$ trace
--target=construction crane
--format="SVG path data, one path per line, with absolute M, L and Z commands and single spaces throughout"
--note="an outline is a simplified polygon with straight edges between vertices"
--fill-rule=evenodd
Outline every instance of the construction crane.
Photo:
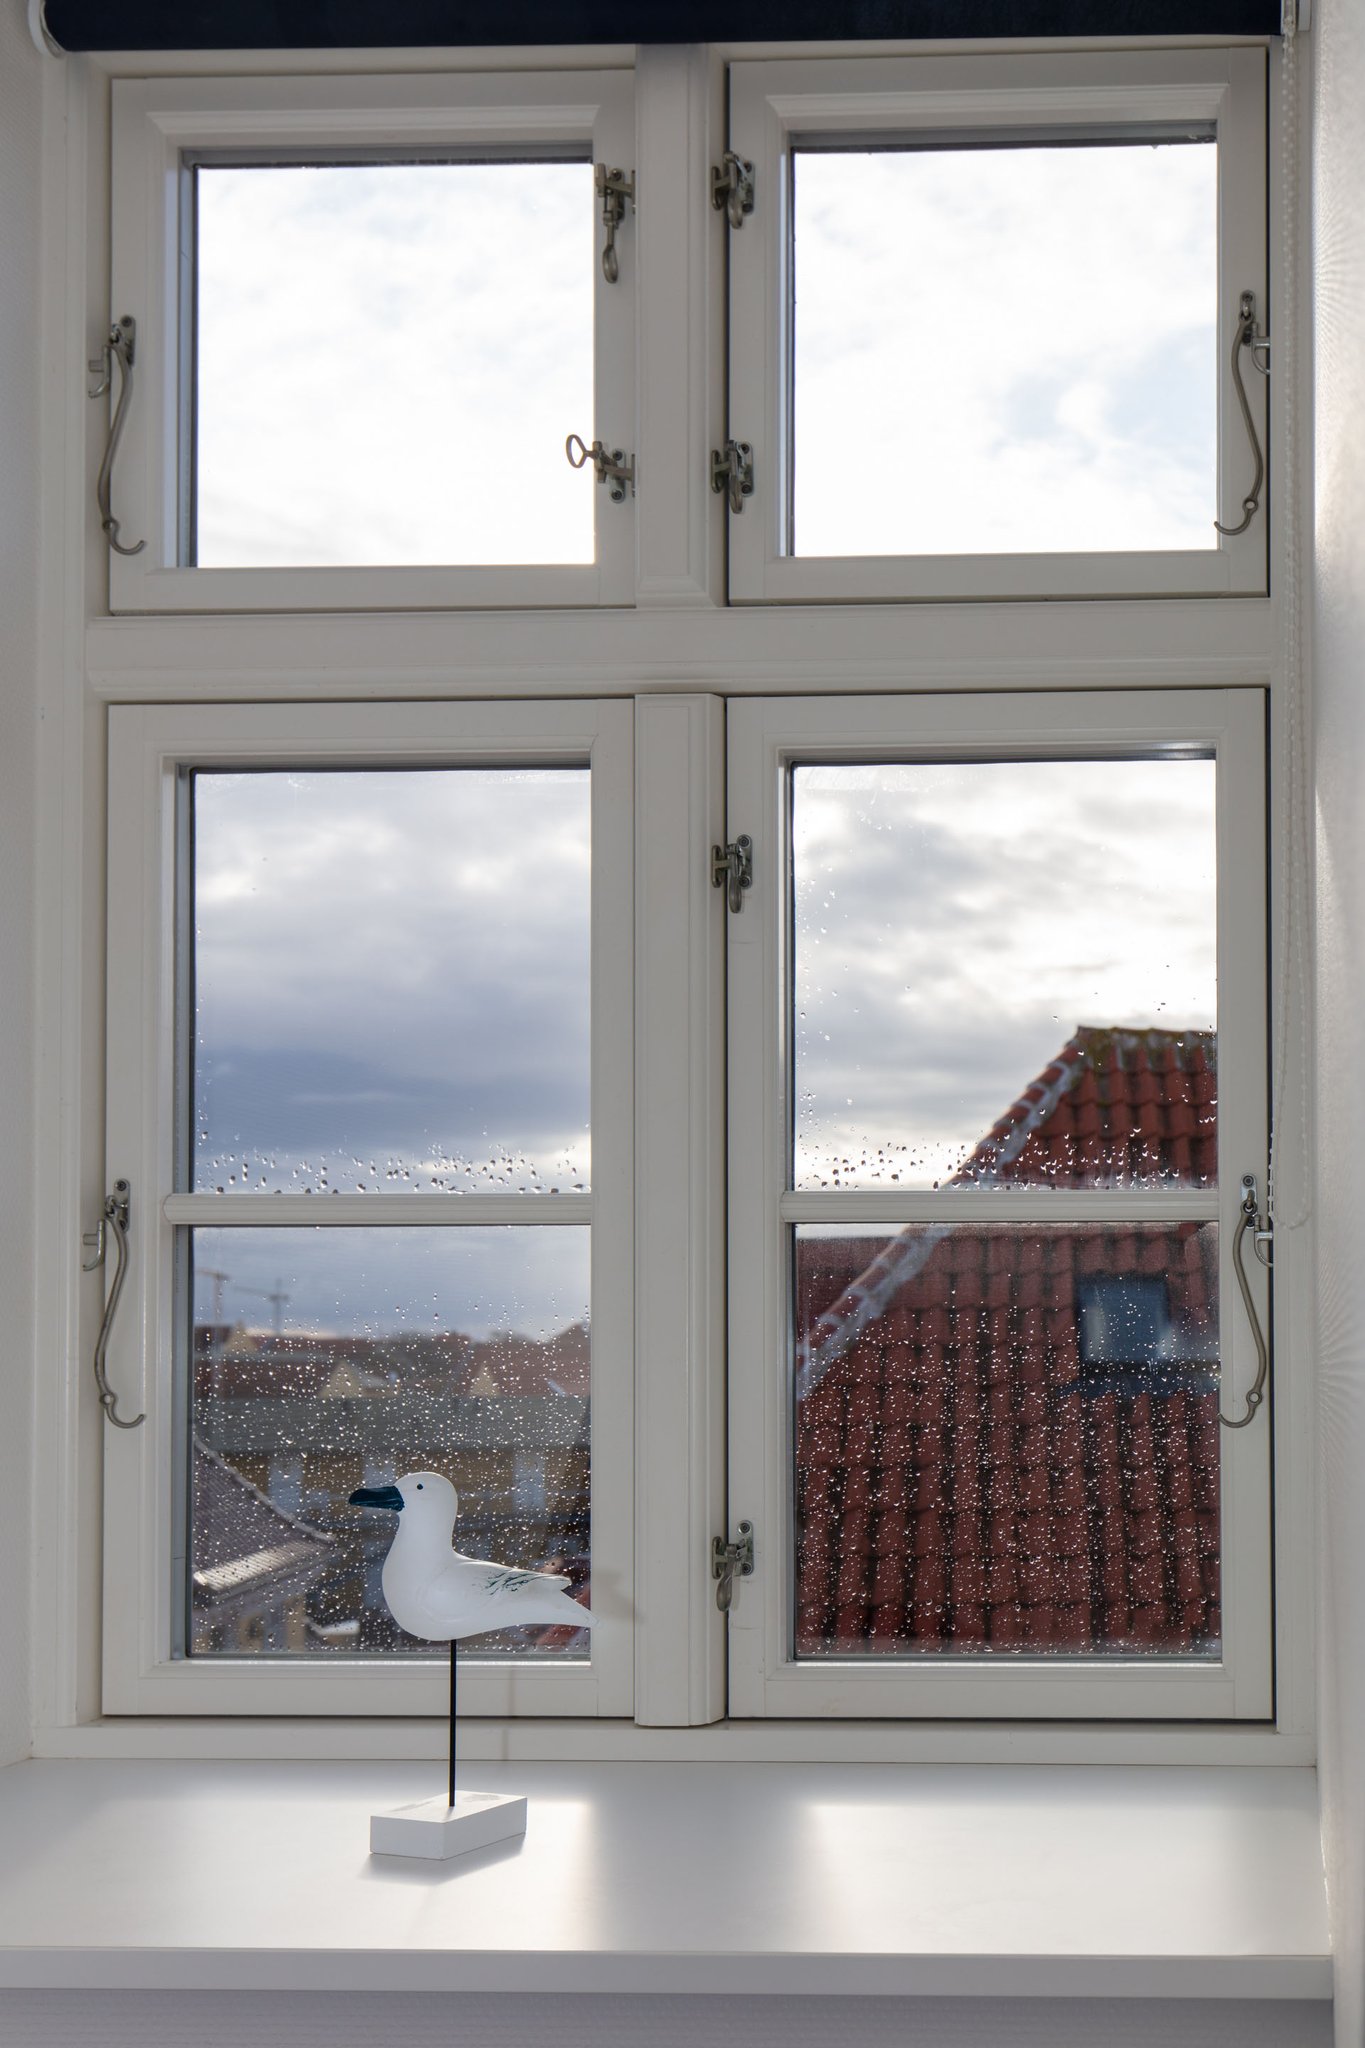
M 215 1326 L 221 1325 L 223 1288 L 231 1279 L 231 1275 L 221 1270 L 204 1267 L 196 1267 L 196 1277 L 210 1280 L 214 1283 L 212 1321 Z
M 272 1313 L 273 1335 L 277 1340 L 282 1334 L 283 1307 L 292 1299 L 290 1293 L 282 1289 L 282 1283 L 277 1279 L 276 1289 L 272 1290 L 264 1290 L 246 1286 L 241 1283 L 233 1283 L 238 1292 L 267 1300 L 272 1304 Z

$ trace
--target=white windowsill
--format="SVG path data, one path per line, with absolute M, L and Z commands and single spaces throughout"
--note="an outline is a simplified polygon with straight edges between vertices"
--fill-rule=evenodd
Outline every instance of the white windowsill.
M 1331 1989 L 1315 1774 L 1306 1769 L 471 1763 L 465 1782 L 530 1795 L 527 1837 L 441 1866 L 367 1856 L 369 1814 L 440 1790 L 440 1768 L 428 1765 L 37 1761 L 0 1771 L 0 1985 L 180 1989 L 772 1992 L 1174 1997 L 1330 1998 Z

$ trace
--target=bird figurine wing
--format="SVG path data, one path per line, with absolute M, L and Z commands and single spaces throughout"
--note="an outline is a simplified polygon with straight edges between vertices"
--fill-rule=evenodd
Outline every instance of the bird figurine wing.
M 454 1551 L 453 1565 L 472 1568 L 484 1577 L 485 1596 L 493 1600 L 502 1595 L 514 1595 L 528 1586 L 568 1588 L 572 1582 L 567 1575 L 543 1573 L 515 1567 L 501 1566 Z
M 447 1563 L 422 1587 L 422 1603 L 432 1621 L 439 1621 L 440 1633 L 461 1636 L 526 1624 L 554 1625 L 571 1622 L 589 1626 L 592 1617 L 566 1590 L 571 1583 L 567 1577 L 511 1567 L 452 1553 Z

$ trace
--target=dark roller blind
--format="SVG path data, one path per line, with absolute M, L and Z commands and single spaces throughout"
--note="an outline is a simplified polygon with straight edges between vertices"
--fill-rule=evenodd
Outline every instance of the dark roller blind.
M 163 50 L 514 45 L 900 38 L 1102 37 L 1275 34 L 1280 30 L 1280 0 L 496 0 L 290 0 L 47 0 L 46 15 L 50 35 L 66 50 Z

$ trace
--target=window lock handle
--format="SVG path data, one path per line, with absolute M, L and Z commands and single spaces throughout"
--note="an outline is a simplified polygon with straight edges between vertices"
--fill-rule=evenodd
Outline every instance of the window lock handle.
M 136 341 L 136 323 L 131 315 L 125 315 L 113 322 L 99 356 L 88 361 L 89 374 L 98 380 L 87 394 L 94 400 L 111 390 L 115 363 L 119 372 L 119 391 L 96 486 L 96 493 L 101 526 L 111 549 L 120 555 L 131 556 L 142 552 L 146 545 L 145 539 L 129 546 L 119 540 L 120 523 L 113 515 L 111 505 L 112 471 L 124 429 L 132 394 Z
M 1236 536 L 1246 530 L 1258 509 L 1265 472 L 1264 456 L 1242 377 L 1240 360 L 1243 349 L 1249 352 L 1253 364 L 1262 374 L 1269 375 L 1268 353 L 1270 344 L 1267 333 L 1257 331 L 1255 294 L 1247 289 L 1241 293 L 1230 364 L 1234 387 L 1243 421 L 1254 458 L 1254 478 L 1250 489 L 1242 502 L 1243 518 L 1233 526 L 1214 520 L 1216 530 L 1226 536 Z

